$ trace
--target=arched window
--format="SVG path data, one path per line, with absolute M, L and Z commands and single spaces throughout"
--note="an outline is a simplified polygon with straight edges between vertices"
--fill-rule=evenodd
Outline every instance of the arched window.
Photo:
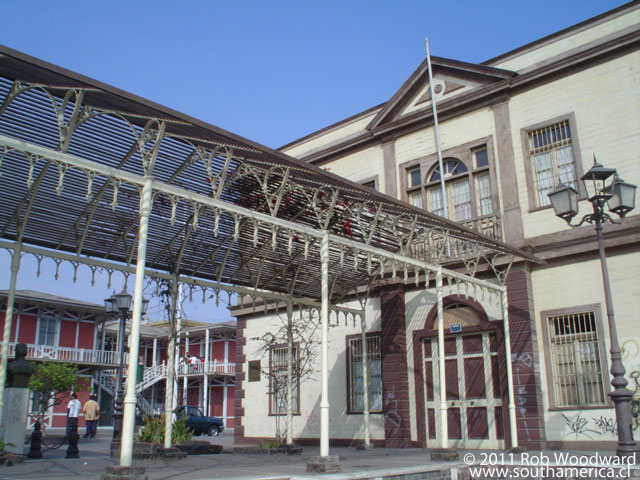
M 443 158 L 442 167 L 442 172 L 436 159 L 432 157 L 424 160 L 420 164 L 411 166 L 406 170 L 407 188 L 407 199 L 412 205 L 422 208 L 439 215 L 444 215 L 441 180 L 444 179 L 448 218 L 460 222 L 468 222 L 493 214 L 494 210 L 490 177 L 489 153 L 487 145 L 481 145 L 470 148 L 459 148 L 452 151 L 455 156 L 450 155 Z
M 444 173 L 441 178 L 440 168 L 437 164 L 428 175 L 428 181 L 426 185 L 428 210 L 439 215 L 444 215 L 444 208 L 442 198 L 441 179 L 443 177 L 445 181 L 445 192 L 447 196 L 447 204 L 449 217 L 456 221 L 466 221 L 472 219 L 472 202 L 468 169 L 462 161 L 456 158 L 450 157 L 443 160 L 443 169 Z
M 452 176 L 467 172 L 468 170 L 464 163 L 460 160 L 452 157 L 443 160 L 444 179 L 452 178 Z M 439 181 L 441 177 L 439 165 L 433 169 L 433 170 L 429 178 L 429 182 Z

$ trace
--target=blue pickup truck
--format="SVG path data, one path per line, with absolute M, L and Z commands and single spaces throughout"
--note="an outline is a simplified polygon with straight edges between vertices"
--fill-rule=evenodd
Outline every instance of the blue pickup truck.
M 175 411 L 177 418 L 180 419 L 186 417 L 186 427 L 196 435 L 207 434 L 210 436 L 218 436 L 224 429 L 223 421 L 219 418 L 204 416 L 202 412 L 198 407 L 192 406 L 180 406 Z

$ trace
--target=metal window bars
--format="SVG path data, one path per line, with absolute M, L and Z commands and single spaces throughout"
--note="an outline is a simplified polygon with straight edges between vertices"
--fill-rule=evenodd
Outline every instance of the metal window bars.
M 352 412 L 360 412 L 364 410 L 364 392 L 362 342 L 361 338 L 353 338 L 349 342 L 350 359 L 349 357 L 350 389 L 349 405 Z M 381 372 L 380 337 L 375 336 L 373 337 L 367 337 L 367 356 L 369 364 L 369 388 L 370 410 L 377 411 L 381 409 L 382 405 Z
M 548 318 L 552 365 L 553 382 L 556 406 L 596 406 L 605 404 L 605 396 L 602 367 L 600 361 L 598 338 L 594 311 L 554 316 Z

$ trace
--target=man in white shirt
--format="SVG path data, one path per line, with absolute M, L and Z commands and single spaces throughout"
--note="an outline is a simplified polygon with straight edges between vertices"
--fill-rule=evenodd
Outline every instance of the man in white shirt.
M 67 416 L 66 435 L 69 436 L 72 428 L 74 425 L 77 429 L 78 421 L 78 417 L 82 406 L 75 393 L 71 393 L 71 399 L 68 405 L 67 412 Z

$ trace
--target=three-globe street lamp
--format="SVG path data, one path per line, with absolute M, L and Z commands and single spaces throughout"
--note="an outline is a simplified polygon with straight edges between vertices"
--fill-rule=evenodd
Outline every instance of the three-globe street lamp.
M 110 446 L 111 456 L 118 456 L 121 443 L 122 419 L 122 399 L 123 395 L 122 388 L 122 380 L 124 364 L 124 342 L 125 326 L 132 302 L 132 297 L 124 288 L 123 291 L 104 300 L 106 312 L 114 316 L 119 314 L 120 318 L 118 337 L 119 363 L 119 367 L 117 373 L 117 379 L 113 412 L 114 425 L 113 430 L 113 438 Z M 142 299 L 142 315 L 146 314 L 148 300 Z
M 571 186 L 560 184 L 548 195 L 556 215 L 564 220 L 572 227 L 578 227 L 585 223 L 594 224 L 597 235 L 610 337 L 611 374 L 613 378 L 611 382 L 614 389 L 609 395 L 615 404 L 618 438 L 617 455 L 622 458 L 635 456 L 636 448 L 631 429 L 632 419 L 631 402 L 633 393 L 626 388 L 625 369 L 622 362 L 615 321 L 603 240 L 603 223 L 610 222 L 618 225 L 622 221 L 614 219 L 605 210 L 605 203 L 610 211 L 616 214 L 622 219 L 629 211 L 634 210 L 636 186 L 625 182 L 618 176 L 616 169 L 603 167 L 594 157 L 594 163 L 590 170 L 581 177 L 590 202 L 593 208 L 593 213 L 586 214 L 579 223 L 574 225 L 570 223 L 572 219 L 578 212 L 578 192 Z M 613 175 L 614 179 L 608 186 L 605 181 Z

